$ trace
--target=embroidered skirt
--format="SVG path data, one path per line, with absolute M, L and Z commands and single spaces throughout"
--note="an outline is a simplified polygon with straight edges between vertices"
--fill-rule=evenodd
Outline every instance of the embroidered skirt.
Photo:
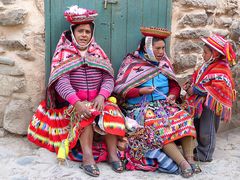
M 94 116 L 87 120 L 81 120 L 77 114 L 73 115 L 73 109 L 71 106 L 58 109 L 47 109 L 46 102 L 45 100 L 41 102 L 31 120 L 30 124 L 28 128 L 28 139 L 32 142 L 41 147 L 43 147 L 53 152 L 57 153 L 60 146 L 64 140 L 68 139 L 69 143 L 69 148 L 70 150 L 68 156 L 69 160 L 82 161 L 82 156 L 81 147 L 77 145 L 78 140 L 85 127 L 91 124 L 95 126 L 94 130 L 103 134 L 111 134 L 119 136 L 125 136 L 125 125 L 124 118 L 120 110 L 117 105 L 109 102 L 105 102 L 104 112 L 100 115 L 98 113 L 98 121 Z M 93 142 L 93 153 L 94 157 L 97 162 L 106 160 L 107 156 L 107 150 L 106 146 L 104 142 Z
M 148 126 L 152 127 L 157 133 L 160 137 L 162 139 L 163 145 L 174 141 L 180 139 L 185 136 L 191 136 L 196 137 L 196 133 L 195 128 L 193 122 L 192 116 L 175 104 L 171 105 L 164 100 L 158 100 L 151 102 L 146 102 L 141 104 L 131 105 L 127 104 L 124 106 L 125 112 L 127 117 L 134 119 L 141 125 L 145 127 Z

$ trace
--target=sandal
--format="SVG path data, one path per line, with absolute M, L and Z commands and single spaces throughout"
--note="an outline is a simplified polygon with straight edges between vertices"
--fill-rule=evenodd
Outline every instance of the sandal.
M 80 168 L 84 170 L 85 173 L 93 177 L 97 177 L 101 174 L 100 173 L 99 169 L 96 164 L 88 165 L 86 165 L 80 164 Z
M 192 168 L 190 169 L 191 168 L 187 168 L 183 170 L 181 170 L 181 174 L 183 178 L 189 178 L 193 176 L 193 172 Z
M 190 165 L 192 168 L 193 173 L 197 174 L 202 172 L 201 168 L 200 168 L 199 164 L 195 164 L 193 163 L 191 164 L 190 162 Z
M 112 168 L 115 172 L 119 173 L 123 172 L 124 169 L 122 161 L 114 161 L 112 162 L 108 162 L 110 163 Z

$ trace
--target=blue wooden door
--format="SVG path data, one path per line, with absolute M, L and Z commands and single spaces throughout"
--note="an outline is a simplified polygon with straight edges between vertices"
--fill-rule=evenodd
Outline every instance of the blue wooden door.
M 71 5 L 77 5 L 84 8 L 95 9 L 98 11 L 98 16 L 95 22 L 96 26 L 95 36 L 97 43 L 101 46 L 112 61 L 114 69 L 116 74 L 122 60 L 126 53 L 130 52 L 136 49 L 142 36 L 139 30 L 141 26 L 155 26 L 164 27 L 170 29 L 171 24 L 171 0 L 45 0 L 45 13 L 46 35 L 46 74 L 47 80 L 49 76 L 51 59 L 60 36 L 63 31 L 69 28 L 69 23 L 66 22 L 63 15 L 64 11 Z

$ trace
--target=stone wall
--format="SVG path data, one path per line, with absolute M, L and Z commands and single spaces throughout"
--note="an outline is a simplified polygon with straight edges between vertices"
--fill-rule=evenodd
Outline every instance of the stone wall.
M 44 87 L 45 79 L 44 48 L 45 48 L 44 35 L 44 15 L 43 0 L 0 0 L 0 136 L 3 136 L 5 132 L 9 132 L 17 134 L 26 134 L 29 121 L 35 109 L 44 95 L 45 85 Z M 202 54 L 201 43 L 198 38 L 201 36 L 207 36 L 214 32 L 219 33 L 232 39 L 236 45 L 238 50 L 238 57 L 240 54 L 239 50 L 240 42 L 240 23 L 239 12 L 240 0 L 173 0 L 172 23 L 171 56 L 179 78 L 180 83 L 184 81 L 185 77 L 193 72 L 193 69 L 202 63 L 201 52 Z M 235 104 L 234 109 L 234 119 L 233 123 L 237 124 L 236 118 L 240 116 L 239 108 L 240 106 L 239 100 L 240 98 L 238 93 L 238 100 Z M 239 74 L 237 77 L 237 72 L 240 72 L 240 67 L 238 63 L 233 69 L 237 84 L 237 88 L 240 93 L 240 83 Z
M 4 135 L 5 130 L 12 133 L 19 134 L 26 134 L 28 124 L 33 112 L 40 100 L 43 96 L 45 87 L 44 86 L 45 79 L 44 52 L 44 21 L 43 0 L 0 0 L 0 135 Z
M 172 21 L 172 33 L 173 31 L 171 42 L 171 55 L 174 66 L 179 78 L 179 82 L 182 83 L 188 75 L 192 74 L 195 68 L 199 67 L 203 62 L 202 55 L 202 48 L 203 43 L 199 39 L 199 37 L 204 36 L 208 36 L 213 33 L 217 33 L 224 36 L 231 41 L 234 45 L 237 51 L 238 60 L 240 56 L 240 0 L 173 0 Z M 237 96 L 237 100 L 234 104 L 233 115 L 233 121 L 229 124 L 223 126 L 220 128 L 225 129 L 234 126 L 240 126 L 240 95 L 238 92 Z M 236 85 L 236 89 L 240 92 L 240 65 L 239 63 L 234 67 L 232 68 L 233 74 L 235 78 Z

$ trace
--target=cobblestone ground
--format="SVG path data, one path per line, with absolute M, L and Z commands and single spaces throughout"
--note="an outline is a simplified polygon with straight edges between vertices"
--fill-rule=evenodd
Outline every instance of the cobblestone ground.
M 171 179 L 184 179 L 178 175 L 171 175 L 155 172 L 131 171 L 125 171 L 124 173 L 118 174 L 112 171 L 110 167 L 105 163 L 100 163 L 99 166 L 101 173 L 100 177 L 96 178 L 92 178 L 85 174 L 83 172 L 79 167 L 79 163 L 68 161 L 68 165 L 64 166 L 58 165 L 55 154 L 48 151 L 42 148 L 38 148 L 33 145 L 25 138 L 8 135 L 9 136 L 0 139 L 0 179 L 22 180 L 41 179 L 74 179 L 72 180 L 97 179 L 106 180 L 113 179 L 121 180 L 130 179 L 144 180 Z M 210 163 L 200 163 L 203 171 L 201 174 L 195 175 L 191 179 L 209 180 L 210 179 L 239 179 L 240 175 L 240 128 L 237 128 L 230 131 L 218 134 L 217 145 L 214 157 L 214 161 Z

